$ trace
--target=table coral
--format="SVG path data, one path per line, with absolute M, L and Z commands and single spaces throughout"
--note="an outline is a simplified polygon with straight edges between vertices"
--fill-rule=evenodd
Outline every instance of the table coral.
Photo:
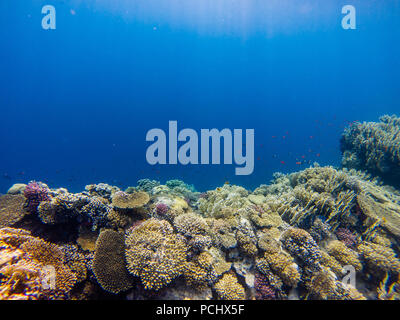
M 112 199 L 112 203 L 116 208 L 123 209 L 133 209 L 141 207 L 145 205 L 149 202 L 150 198 L 148 194 L 148 193 L 142 191 L 131 193 L 129 194 L 122 191 L 118 191 L 113 195 Z

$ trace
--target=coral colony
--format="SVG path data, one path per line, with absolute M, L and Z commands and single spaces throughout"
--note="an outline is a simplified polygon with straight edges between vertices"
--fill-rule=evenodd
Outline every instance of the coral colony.
M 125 190 L 102 183 L 89 185 L 81 193 L 71 193 L 66 188 L 54 189 L 40 182 L 13 185 L 7 194 L 0 197 L 0 299 L 106 299 L 112 297 L 127 299 L 218 299 L 223 300 L 252 299 L 335 299 L 354 300 L 377 299 L 387 300 L 400 299 L 400 262 L 398 255 L 400 248 L 400 193 L 398 184 L 400 145 L 400 118 L 385 116 L 377 123 L 355 123 L 345 130 L 342 139 L 343 168 L 315 165 L 301 171 L 287 174 L 276 173 L 272 181 L 253 190 L 229 184 L 201 193 L 181 180 L 171 180 L 164 183 L 143 179 Z M 169 156 L 171 161 L 195 161 L 196 134 L 188 128 L 177 134 L 176 123 L 170 123 L 171 150 L 176 150 L 176 142 L 189 138 L 188 146 Z M 159 161 L 166 161 L 165 134 L 159 130 L 148 134 L 150 139 L 158 137 Z M 229 131 L 220 131 L 226 142 L 233 137 Z M 224 152 L 231 154 L 228 143 Z M 187 159 L 184 155 L 186 150 L 191 150 Z M 249 158 L 245 167 L 251 167 Z

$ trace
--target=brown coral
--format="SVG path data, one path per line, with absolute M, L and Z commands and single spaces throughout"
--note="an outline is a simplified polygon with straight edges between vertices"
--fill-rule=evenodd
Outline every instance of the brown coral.
M 364 241 L 357 247 L 361 255 L 366 261 L 369 267 L 380 274 L 385 274 L 386 272 L 390 272 L 396 275 L 400 275 L 400 260 L 396 258 L 396 254 L 391 248 L 372 243 L 370 242 Z
M 103 230 L 100 234 L 96 242 L 96 246 L 93 264 L 93 271 L 97 280 L 103 289 L 116 294 L 122 291 L 126 291 L 132 287 L 132 279 L 126 267 L 125 256 L 125 247 L 123 234 L 117 232 L 112 230 Z
M 24 210 L 25 197 L 21 194 L 15 195 L 8 194 L 6 195 L 0 196 L 0 227 L 8 227 L 13 225 L 22 219 L 28 212 Z
M 362 265 L 358 257 L 358 253 L 354 251 L 346 246 L 342 241 L 337 240 L 330 242 L 327 249 L 329 254 L 335 258 L 336 260 L 340 262 L 342 266 L 349 265 L 353 266 L 354 267 L 356 271 L 360 271 L 362 269 Z
M 256 260 L 256 265 L 259 271 L 264 274 L 268 276 L 271 271 L 279 277 L 285 283 L 290 286 L 296 286 L 300 279 L 300 274 L 296 265 L 293 258 L 289 255 L 282 252 L 275 252 L 273 253 L 265 252 L 264 257 Z
M 133 209 L 141 207 L 145 205 L 149 202 L 150 198 L 148 194 L 147 193 L 142 191 L 136 192 L 129 194 L 122 191 L 118 191 L 113 195 L 112 199 L 112 203 L 116 208 L 123 209 Z

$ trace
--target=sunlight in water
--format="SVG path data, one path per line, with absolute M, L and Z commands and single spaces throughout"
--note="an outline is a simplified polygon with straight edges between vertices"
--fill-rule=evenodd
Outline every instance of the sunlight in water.
M 153 24 L 155 28 L 166 26 L 176 29 L 184 29 L 207 35 L 221 35 L 248 36 L 255 33 L 271 36 L 279 34 L 290 34 L 314 29 L 323 27 L 328 25 L 332 26 L 332 22 L 337 23 L 337 19 L 340 18 L 340 5 L 310 0 L 200 0 L 155 0 L 151 1 L 143 0 L 132 1 L 128 0 L 115 1 L 111 0 L 92 0 L 86 1 L 76 0 L 69 2 L 77 7 L 84 6 L 96 11 L 120 16 L 127 22 L 137 21 L 148 24 Z

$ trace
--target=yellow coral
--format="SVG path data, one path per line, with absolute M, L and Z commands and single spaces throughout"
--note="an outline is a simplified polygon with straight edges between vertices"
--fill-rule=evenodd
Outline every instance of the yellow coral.
M 166 221 L 161 221 L 153 218 L 144 222 L 129 232 L 126 239 L 126 257 L 128 265 L 128 270 L 134 275 L 140 277 L 145 289 L 149 289 L 158 290 L 162 287 L 167 285 L 174 279 L 183 273 L 186 260 L 186 247 L 183 241 L 174 234 L 172 226 Z
M 370 242 L 364 241 L 357 247 L 360 253 L 367 263 L 372 269 L 381 273 L 391 272 L 396 275 L 400 275 L 400 262 L 398 258 L 397 260 L 396 254 L 391 248 L 372 243 Z
M 145 205 L 149 202 L 150 198 L 148 194 L 146 192 L 142 191 L 136 192 L 129 194 L 128 194 L 124 192 L 120 191 L 115 193 L 114 194 L 112 198 L 112 204 L 116 207 L 122 209 L 133 209 L 141 207 Z
M 8 228 L 2 228 L 0 231 L 0 252 L 2 257 L 8 257 L 1 260 L 1 265 L 3 269 L 4 273 L 8 275 L 5 280 L 1 283 L 0 291 L 11 299 L 17 298 L 20 299 L 39 299 L 52 297 L 55 298 L 65 298 L 77 282 L 84 280 L 86 273 L 76 261 L 68 260 L 63 250 L 59 246 L 34 237 L 27 230 Z M 44 271 L 51 267 L 55 272 L 55 288 L 46 289 L 37 283 L 42 283 L 45 276 Z M 77 268 L 70 268 L 74 266 Z
M 244 300 L 245 298 L 245 291 L 243 287 L 238 282 L 235 276 L 233 275 L 228 273 L 223 276 L 222 279 L 217 282 L 214 287 L 219 297 L 223 300 Z
M 354 251 L 349 248 L 342 242 L 338 240 L 334 240 L 329 244 L 327 249 L 329 254 L 335 258 L 336 260 L 340 262 L 342 266 L 349 265 L 353 266 L 354 267 L 356 271 L 360 271 L 362 269 L 362 265 L 358 257 L 358 253 Z
M 282 252 L 272 252 L 274 253 L 265 252 L 264 257 L 260 259 L 257 259 L 256 263 L 258 270 L 267 276 L 271 269 L 277 276 L 281 278 L 283 282 L 290 286 L 296 286 L 300 279 L 300 274 L 296 265 L 292 257 Z

